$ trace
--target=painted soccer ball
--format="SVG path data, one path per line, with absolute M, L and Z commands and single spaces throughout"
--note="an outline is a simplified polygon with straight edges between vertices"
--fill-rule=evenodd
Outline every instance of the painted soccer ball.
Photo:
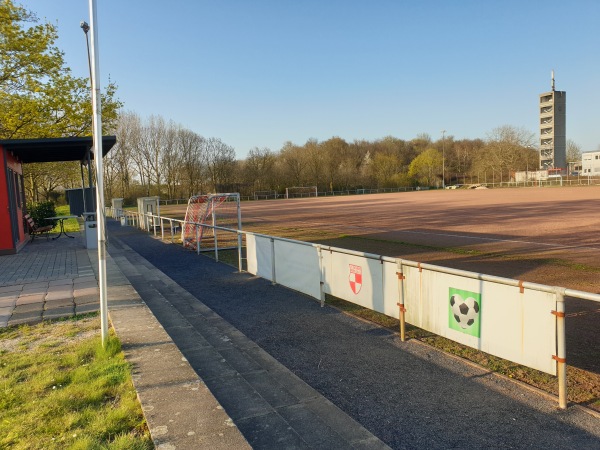
M 454 294 L 450 299 L 450 304 L 452 308 L 453 315 L 457 323 L 464 329 L 470 327 L 475 321 L 478 315 L 480 308 L 478 303 L 474 298 L 470 297 L 464 299 L 458 294 Z

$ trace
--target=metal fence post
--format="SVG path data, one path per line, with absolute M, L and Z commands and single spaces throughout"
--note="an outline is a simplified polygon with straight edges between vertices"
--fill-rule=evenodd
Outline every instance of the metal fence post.
M 324 285 L 323 266 L 323 258 L 321 245 L 317 246 L 319 262 L 320 280 L 320 297 L 321 307 L 324 307 L 325 301 Z
M 238 271 L 240 274 L 243 270 L 242 259 L 242 250 L 243 238 L 242 234 L 240 230 L 238 230 Z
M 199 243 L 200 237 L 200 228 L 198 224 L 196 223 L 195 225 L 196 241 L 197 255 L 200 255 L 200 241 Z
M 567 409 L 567 378 L 566 355 L 566 338 L 565 315 L 565 302 L 564 297 L 565 289 L 556 287 L 556 311 L 551 311 L 557 318 L 556 324 L 557 354 L 553 357 L 557 362 L 557 371 L 559 387 L 559 408 L 563 409 Z
M 403 343 L 405 340 L 405 315 L 406 309 L 404 305 L 404 285 L 403 281 L 405 277 L 402 270 L 402 260 L 397 258 L 397 270 L 396 274 L 398 279 L 398 296 L 399 300 L 397 304 L 399 308 L 399 316 L 400 338 Z
M 274 239 L 272 236 L 270 239 L 271 244 L 271 248 L 272 268 L 272 285 L 276 285 L 277 284 L 276 280 L 276 276 L 275 255 L 275 244 Z

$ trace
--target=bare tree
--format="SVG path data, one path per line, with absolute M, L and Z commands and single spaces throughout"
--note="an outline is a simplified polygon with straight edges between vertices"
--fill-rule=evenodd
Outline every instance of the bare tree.
M 206 158 L 206 167 L 211 183 L 211 187 L 217 192 L 220 186 L 229 184 L 233 181 L 235 168 L 235 151 L 232 147 L 227 145 L 217 138 L 210 138 L 204 142 L 204 146 Z
M 245 177 L 249 184 L 252 184 L 254 191 L 266 190 L 268 188 L 272 188 L 271 177 L 275 163 L 276 158 L 274 154 L 270 149 L 266 148 L 259 149 L 258 147 L 255 147 L 250 150 L 244 164 L 244 171 Z
M 572 140 L 567 140 L 566 155 L 568 163 L 580 163 L 582 160 L 582 154 L 581 147 L 576 143 Z
M 205 186 L 203 173 L 203 169 L 206 164 L 206 159 L 204 151 L 204 138 L 201 136 L 189 130 L 180 128 L 178 131 L 178 137 L 179 149 L 181 153 L 181 171 L 182 181 L 187 197 L 201 193 Z

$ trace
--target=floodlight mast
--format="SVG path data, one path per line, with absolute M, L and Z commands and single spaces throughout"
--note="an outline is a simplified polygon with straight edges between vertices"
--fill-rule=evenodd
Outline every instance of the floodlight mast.
M 442 134 L 443 152 L 443 165 L 442 188 L 445 189 L 445 136 L 446 130 L 442 130 Z
M 94 0 L 89 0 L 90 20 L 90 27 L 84 21 L 81 26 L 87 38 L 87 31 L 91 30 L 91 78 L 92 90 L 93 124 L 94 157 L 96 168 L 96 213 L 98 237 L 98 277 L 100 297 L 101 329 L 102 345 L 106 346 L 108 335 L 107 281 L 106 276 L 106 250 L 104 208 L 102 132 L 99 60 L 98 43 L 98 32 L 96 4 Z

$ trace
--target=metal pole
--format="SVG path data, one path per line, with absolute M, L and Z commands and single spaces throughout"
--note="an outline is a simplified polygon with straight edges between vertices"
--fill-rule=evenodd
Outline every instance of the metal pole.
M 200 237 L 199 238 L 200 233 L 200 229 L 198 224 L 195 224 L 196 242 L 197 251 L 197 255 L 201 254 L 200 253 L 200 241 L 199 243 Z
M 557 311 L 553 313 L 557 316 L 556 326 L 557 336 L 557 356 L 554 358 L 557 362 L 557 371 L 559 387 L 559 406 L 562 410 L 567 408 L 567 378 L 566 355 L 565 306 L 564 294 L 566 290 L 563 288 L 556 288 L 556 303 Z
M 238 258 L 239 272 L 242 272 L 243 267 L 242 262 L 242 252 L 243 238 L 241 233 L 242 227 L 241 214 L 240 197 L 238 193 L 236 201 L 237 205 L 238 237 Z
M 241 229 L 238 233 L 237 237 L 238 241 L 238 271 L 240 274 L 243 270 L 243 262 L 242 251 L 243 237 L 241 231 L 240 233 Z
M 92 86 L 93 122 L 94 158 L 96 166 L 97 183 L 96 184 L 96 211 L 98 231 L 98 267 L 101 321 L 101 337 L 103 346 L 105 346 L 108 338 L 108 313 L 107 300 L 106 255 L 105 225 L 104 214 L 103 169 L 102 132 L 100 82 L 98 40 L 97 14 L 95 0 L 89 0 L 91 39 L 91 48 Z
M 212 206 L 212 222 L 214 242 L 214 247 L 215 259 L 218 263 L 219 260 L 218 253 L 218 239 L 217 232 L 216 225 L 216 213 L 214 205 L 214 200 L 213 198 L 211 208 Z
M 399 258 L 397 261 L 397 269 L 398 287 L 399 303 L 398 301 L 399 311 L 400 337 L 401 341 L 404 342 L 405 340 L 405 314 L 406 310 L 404 304 L 404 294 L 403 281 L 405 277 L 402 270 L 402 262 Z
M 272 268 L 272 285 L 276 285 L 276 276 L 275 257 L 275 248 L 274 239 L 272 238 L 270 240 L 271 244 L 271 248 Z
M 321 307 L 324 307 L 325 301 L 324 283 L 323 268 L 323 257 L 321 245 L 317 246 L 319 262 L 320 280 L 320 297 Z
M 443 150 L 443 171 L 442 188 L 445 189 L 445 134 L 446 130 L 442 130 Z

